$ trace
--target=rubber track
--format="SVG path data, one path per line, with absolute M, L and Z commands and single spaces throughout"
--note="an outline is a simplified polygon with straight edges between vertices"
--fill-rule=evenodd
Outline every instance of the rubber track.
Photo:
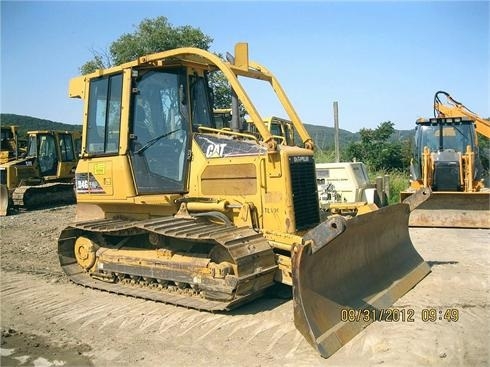
M 239 228 L 212 223 L 201 220 L 192 220 L 170 217 L 139 221 L 130 221 L 114 219 L 78 223 L 63 230 L 58 243 L 58 252 L 61 266 L 63 270 L 73 282 L 87 287 L 115 293 L 202 310 L 213 311 L 220 311 L 229 310 L 254 299 L 262 295 L 266 288 L 273 284 L 274 273 L 277 267 L 273 251 L 265 238 L 260 234 L 249 228 Z M 104 235 L 119 236 L 123 237 L 141 234 L 146 232 L 151 232 L 173 238 L 179 238 L 199 242 L 213 242 L 228 249 L 238 267 L 239 276 L 237 290 L 246 282 L 255 281 L 254 292 L 240 296 L 236 295 L 234 299 L 228 302 L 209 300 L 196 296 L 180 294 L 175 291 L 159 290 L 148 287 L 141 287 L 117 283 L 104 282 L 93 278 L 76 263 L 73 251 L 75 241 L 78 236 L 99 233 Z M 258 266 L 259 259 L 262 266 Z

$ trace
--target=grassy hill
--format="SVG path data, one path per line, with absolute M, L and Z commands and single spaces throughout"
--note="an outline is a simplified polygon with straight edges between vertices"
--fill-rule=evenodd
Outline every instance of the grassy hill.
M 17 126 L 20 136 L 25 135 L 27 131 L 36 130 L 53 130 L 76 131 L 82 131 L 82 125 L 75 125 L 58 122 L 55 122 L 50 120 L 42 119 L 30 116 L 19 115 L 13 114 L 6 114 L 2 113 L 0 116 L 0 123 L 2 126 L 9 125 L 13 125 Z
M 335 129 L 331 127 L 318 126 L 318 125 L 305 124 L 306 129 L 318 148 L 322 150 L 334 150 L 334 139 Z M 339 142 L 341 149 L 346 148 L 350 144 L 354 142 L 359 141 L 361 137 L 359 132 L 354 133 L 343 129 L 339 129 Z M 401 141 L 411 139 L 414 134 L 414 130 L 395 130 L 395 132 L 391 138 L 392 141 Z
M 320 125 L 305 124 L 306 129 L 318 148 L 324 150 L 334 150 L 334 139 L 335 129 L 331 127 L 319 126 Z M 343 129 L 339 129 L 339 142 L 341 147 L 346 147 L 351 143 L 356 141 L 360 139 L 359 133 L 353 133 L 349 131 Z M 298 141 L 300 141 L 298 137 Z
M 74 125 L 28 116 L 12 114 L 7 114 L 1 113 L 0 120 L 1 125 L 17 125 L 21 136 L 30 130 L 54 130 L 81 131 L 81 125 Z M 310 124 L 305 124 L 306 129 L 318 148 L 322 150 L 334 150 L 334 128 Z M 359 132 L 354 133 L 340 128 L 339 133 L 339 140 L 341 149 L 346 147 L 351 143 L 359 140 L 360 136 Z M 413 137 L 413 130 L 397 130 L 392 138 L 393 140 L 405 140 Z M 300 141 L 298 136 L 296 141 Z

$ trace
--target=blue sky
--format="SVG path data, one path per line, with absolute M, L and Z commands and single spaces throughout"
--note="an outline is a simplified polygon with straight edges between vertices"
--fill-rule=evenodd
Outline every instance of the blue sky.
M 148 2 L 115 1 L 55 2 L 1 1 L 1 112 L 27 115 L 68 123 L 82 123 L 82 102 L 67 98 L 68 79 L 79 74 L 79 67 L 92 57 L 92 49 L 103 50 L 124 33 L 131 33 L 142 20 L 164 15 L 173 26 L 189 25 L 199 28 L 214 39 L 210 50 L 223 53 L 233 52 L 234 44 L 240 41 L 248 41 L 250 58 L 264 65 L 276 75 L 304 123 L 333 127 L 332 102 L 338 100 L 340 127 L 353 132 L 363 128 L 374 128 L 384 121 L 392 121 L 397 129 L 411 129 L 418 117 L 432 117 L 433 94 L 442 89 L 483 117 L 490 117 L 489 87 L 490 33 L 489 27 L 490 9 L 488 1 L 374 2 L 365 1 L 339 2 L 324 1 L 306 2 L 283 1 L 261 2 L 152 1 Z M 249 90 L 263 116 L 275 115 L 286 116 L 272 99 L 254 84 Z

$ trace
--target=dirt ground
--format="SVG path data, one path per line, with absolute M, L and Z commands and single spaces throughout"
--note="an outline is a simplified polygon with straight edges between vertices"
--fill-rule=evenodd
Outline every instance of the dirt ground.
M 292 300 L 270 297 L 261 299 L 227 314 L 214 314 L 87 289 L 70 283 L 59 268 L 56 252 L 58 235 L 66 224 L 74 220 L 74 205 L 20 213 L 0 219 L 1 251 L 1 279 L 0 290 L 1 312 L 1 366 L 191 366 L 210 365 L 225 366 L 375 366 L 488 366 L 490 331 L 489 293 L 490 265 L 489 246 L 490 230 L 440 229 L 410 229 L 410 235 L 415 246 L 433 270 L 426 278 L 394 305 L 398 310 L 414 310 L 413 322 L 374 322 L 329 359 L 320 358 L 293 326 Z M 432 308 L 437 318 L 431 322 L 422 319 Z M 448 309 L 448 316 L 458 314 L 457 322 L 443 319 Z

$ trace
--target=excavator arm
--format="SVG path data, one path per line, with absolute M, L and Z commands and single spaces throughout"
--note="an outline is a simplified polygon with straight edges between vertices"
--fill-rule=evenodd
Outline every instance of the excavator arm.
M 475 128 L 477 133 L 482 135 L 486 137 L 490 137 L 490 121 L 484 119 L 472 111 L 460 102 L 451 97 L 450 94 L 444 91 L 439 91 L 435 94 L 434 101 L 434 117 L 468 117 L 475 121 Z M 441 101 L 440 95 L 446 97 L 446 104 Z

